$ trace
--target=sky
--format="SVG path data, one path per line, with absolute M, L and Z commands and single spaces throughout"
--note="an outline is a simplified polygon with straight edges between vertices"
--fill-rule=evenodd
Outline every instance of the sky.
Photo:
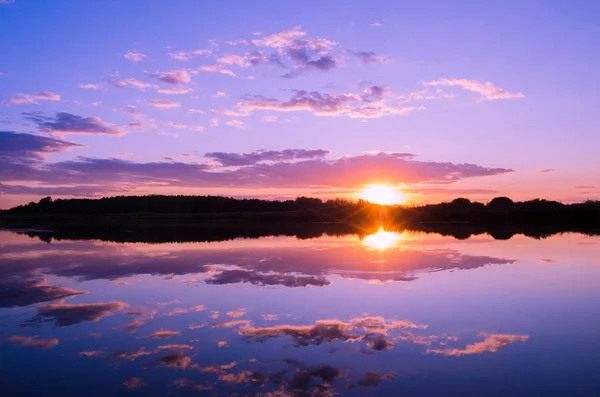
M 281 2 L 259 1 L 175 1 L 59 0 L 48 2 L 29 0 L 0 0 L 0 209 L 43 198 L 90 197 L 136 194 L 205 194 L 282 199 L 299 196 L 356 198 L 367 184 L 395 185 L 410 204 L 432 203 L 462 197 L 485 202 L 499 195 L 522 201 L 539 197 L 571 203 L 600 198 L 600 95 L 600 19 L 600 3 L 593 1 L 422 1 L 327 1 Z

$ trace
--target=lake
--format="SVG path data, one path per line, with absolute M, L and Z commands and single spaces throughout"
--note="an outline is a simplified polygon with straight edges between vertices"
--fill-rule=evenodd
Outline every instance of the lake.
M 367 235 L 343 234 L 306 238 L 271 236 L 207 242 L 154 243 L 42 238 L 38 235 L 0 230 L 0 386 L 3 396 L 262 396 L 266 397 L 303 396 L 599 396 L 600 386 L 600 237 L 569 232 L 540 239 L 517 235 L 499 241 L 484 233 L 463 239 L 433 233 L 380 231 Z

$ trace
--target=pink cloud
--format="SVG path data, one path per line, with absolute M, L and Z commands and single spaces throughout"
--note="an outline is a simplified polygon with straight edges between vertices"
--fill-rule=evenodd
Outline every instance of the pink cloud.
M 167 89 L 159 89 L 158 92 L 163 94 L 172 95 L 182 95 L 187 94 L 193 91 L 193 89 L 191 88 L 171 88 Z
M 468 345 L 463 349 L 454 349 L 450 348 L 444 349 L 428 349 L 426 353 L 432 353 L 450 356 L 458 356 L 480 354 L 487 352 L 497 352 L 503 347 L 518 341 L 526 342 L 530 336 L 526 335 L 498 334 L 490 334 L 482 333 L 481 335 L 485 338 L 484 341 Z
M 168 109 L 169 108 L 177 108 L 181 106 L 182 105 L 178 102 L 171 101 L 167 100 L 157 99 L 152 99 L 147 101 L 150 104 L 155 107 L 160 108 Z
M 236 128 L 243 128 L 245 127 L 245 123 L 243 121 L 239 120 L 229 120 L 224 123 L 225 125 Z
M 28 337 L 30 336 L 24 336 L 14 335 L 10 337 L 9 336 L 8 341 L 20 344 L 24 346 L 42 348 L 44 349 L 53 347 L 59 344 L 59 339 L 40 339 L 36 336 Z
M 516 93 L 512 93 L 496 86 L 493 83 L 489 82 L 482 83 L 474 80 L 462 79 L 453 79 L 444 78 L 423 83 L 426 86 L 457 86 L 465 90 L 477 93 L 481 95 L 481 100 L 491 100 L 514 99 L 525 98 L 524 94 L 520 92 Z
M 208 65 L 202 66 L 198 69 L 201 71 L 215 73 L 228 75 L 232 77 L 236 77 L 236 75 L 232 70 L 228 69 L 223 66 L 219 64 L 215 65 Z
M 148 88 L 156 88 L 156 86 L 152 84 L 144 83 L 134 78 L 129 78 L 122 81 L 129 85 L 130 85 L 143 91 Z
M 135 50 L 129 50 L 124 54 L 124 58 L 134 62 L 139 62 L 143 60 L 148 56 L 144 54 Z
M 9 102 L 13 104 L 37 104 L 37 100 L 59 101 L 62 97 L 60 95 L 51 91 L 44 91 L 34 94 L 19 94 L 19 97 L 10 99 Z

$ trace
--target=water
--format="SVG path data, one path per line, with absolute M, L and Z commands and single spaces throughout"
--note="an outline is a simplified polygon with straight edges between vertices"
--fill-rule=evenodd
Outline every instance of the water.
M 271 237 L 212 242 L 146 244 L 75 240 L 47 241 L 7 231 L 0 231 L 0 385 L 3 396 L 180 396 L 329 396 L 338 394 L 350 396 L 600 396 L 600 238 L 578 234 L 564 234 L 538 239 L 517 235 L 507 240 L 496 240 L 485 234 L 465 239 L 413 232 L 394 233 L 381 230 L 369 236 L 344 235 L 313 238 Z

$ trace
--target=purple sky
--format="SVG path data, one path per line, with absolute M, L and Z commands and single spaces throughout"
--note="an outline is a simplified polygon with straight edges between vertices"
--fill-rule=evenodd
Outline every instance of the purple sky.
M 599 87 L 600 3 L 547 1 L 430 2 L 303 2 L 299 5 L 273 2 L 163 1 L 140 2 L 59 0 L 49 3 L 26 0 L 0 1 L 0 209 L 46 197 L 96 197 L 115 194 L 219 194 L 270 198 L 355 196 L 366 183 L 386 183 L 399 186 L 411 203 L 436 202 L 461 196 L 484 201 L 503 194 L 520 200 L 541 197 L 571 202 L 600 198 L 600 144 Z

